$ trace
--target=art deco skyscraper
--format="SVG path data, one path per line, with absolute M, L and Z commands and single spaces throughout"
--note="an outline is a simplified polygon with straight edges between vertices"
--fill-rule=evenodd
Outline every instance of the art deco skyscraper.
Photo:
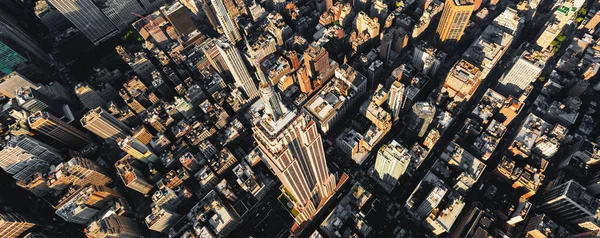
M 77 149 L 82 149 L 91 142 L 90 138 L 80 130 L 72 126 L 53 115 L 46 112 L 36 112 L 28 117 L 28 122 L 31 128 L 49 137 L 70 147 Z
M 218 20 L 224 34 L 230 41 L 235 43 L 242 39 L 241 35 L 237 27 L 229 16 L 228 11 L 223 2 L 223 0 L 211 0 L 212 5 L 215 12 L 216 17 Z
M 473 0 L 450 0 L 445 2 L 445 4 L 440 21 L 437 28 L 437 32 L 438 38 L 445 48 L 451 47 L 458 42 L 461 38 L 467 25 L 468 25 L 470 17 L 473 11 Z
M 316 124 L 308 114 L 295 110 L 290 110 L 283 105 L 280 99 L 267 81 L 263 79 L 261 85 L 262 98 L 265 102 L 265 109 L 260 117 L 254 118 L 253 125 L 254 136 L 264 157 L 266 162 L 282 183 L 293 199 L 289 199 L 299 213 L 295 218 L 298 224 L 311 219 L 316 212 L 318 204 L 325 200 L 334 193 L 336 185 L 336 179 L 329 171 L 326 164 L 322 140 L 317 130 Z
M 104 139 L 116 140 L 125 138 L 130 132 L 130 128 L 113 116 L 108 112 L 99 107 L 89 111 L 82 117 L 81 122 L 82 126 L 100 137 Z
M 246 95 L 249 100 L 259 97 L 259 93 L 255 83 L 250 74 L 237 48 L 230 42 L 222 38 L 215 40 L 216 45 L 220 53 L 227 65 L 235 81 L 236 86 L 240 88 L 244 91 Z

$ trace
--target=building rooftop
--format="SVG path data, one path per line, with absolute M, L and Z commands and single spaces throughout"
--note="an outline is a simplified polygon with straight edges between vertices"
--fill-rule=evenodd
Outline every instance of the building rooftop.
M 348 65 L 343 65 L 335 71 L 335 77 L 332 79 L 315 94 L 305 105 L 308 111 L 321 121 L 327 121 L 331 118 L 334 117 L 338 110 L 340 110 L 344 103 L 355 95 L 361 85 L 366 84 L 366 77 L 356 71 Z

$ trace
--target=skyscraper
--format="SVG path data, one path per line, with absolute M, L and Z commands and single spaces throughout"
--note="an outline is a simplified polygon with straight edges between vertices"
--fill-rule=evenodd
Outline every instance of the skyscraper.
M 39 226 L 37 224 L 17 213 L 0 213 L 0 237 L 20 237 L 26 234 L 27 231 L 34 227 Z
M 141 193 L 145 195 L 149 193 L 154 186 L 148 182 L 143 175 L 141 171 L 133 165 L 137 162 L 130 156 L 126 156 L 114 164 L 117 170 L 117 173 L 126 187 Z
M 100 137 L 104 139 L 116 140 L 125 138 L 130 132 L 130 128 L 113 116 L 108 112 L 99 107 L 89 111 L 82 117 L 81 122 L 82 126 Z
M 128 136 L 123 139 L 118 141 L 119 147 L 124 151 L 135 158 L 140 160 L 146 163 L 152 162 L 153 163 L 157 163 L 159 159 L 148 147 L 131 136 Z
M 387 102 L 391 112 L 392 119 L 395 123 L 399 118 L 400 111 L 402 111 L 404 106 L 404 97 L 405 85 L 396 80 L 397 81 L 394 81 L 390 87 L 389 92 L 388 102 Z
M 398 143 L 398 142 L 394 140 L 389 143 L 381 147 L 378 151 L 374 168 L 381 183 L 380 183 L 389 193 L 393 189 L 401 175 L 405 173 L 411 160 L 411 157 L 409 153 L 408 149 Z
M 227 65 L 235 81 L 236 86 L 240 88 L 246 93 L 247 99 L 252 100 L 259 97 L 259 93 L 255 83 L 250 74 L 237 48 L 230 42 L 222 38 L 215 41 L 217 47 L 220 53 Z
M 87 186 L 83 186 L 75 190 L 70 191 L 61 198 L 56 206 L 56 214 L 67 222 L 86 225 L 96 214 L 100 212 L 102 208 L 115 198 L 121 197 L 115 190 L 104 186 L 88 185 Z
M 181 36 L 186 36 L 193 32 L 197 29 L 192 20 L 185 7 L 179 2 L 176 2 L 167 7 L 161 7 L 161 11 L 167 18 L 179 34 Z
M 218 20 L 222 29 L 221 29 L 228 40 L 234 43 L 242 39 L 241 35 L 237 27 L 233 22 L 228 13 L 228 11 L 223 2 L 223 0 L 211 0 L 213 8 L 215 12 L 216 17 Z
M 304 62 L 308 76 L 308 77 L 317 77 L 319 73 L 323 71 L 329 67 L 329 56 L 327 51 L 316 42 L 312 42 L 309 46 L 304 53 Z
M 118 30 L 122 30 L 129 26 L 129 22 L 130 23 L 138 17 L 134 14 L 144 14 L 144 10 L 137 0 L 105 0 L 104 3 L 100 3 L 100 1 L 96 1 L 97 5 L 100 9 L 113 24 Z
M 411 112 L 410 121 L 408 126 L 410 130 L 414 132 L 418 132 L 418 137 L 423 137 L 427 131 L 430 124 L 435 116 L 436 110 L 434 106 L 429 102 L 418 102 L 413 105 L 412 114 Z
M 59 163 L 62 159 L 60 153 L 54 148 L 27 135 L 22 135 L 18 136 L 12 136 L 5 138 L 5 142 L 1 145 L 3 150 L 0 150 L 0 167 L 8 173 L 12 175 L 12 177 L 18 180 L 25 180 L 31 177 L 36 172 L 47 172 L 51 164 Z
M 579 229 L 590 230 L 596 230 L 600 229 L 598 221 L 598 211 L 600 208 L 600 199 L 596 198 L 589 194 L 583 186 L 572 180 L 570 180 L 552 188 L 544 194 L 543 201 L 540 205 L 540 208 L 553 217 L 553 219 L 563 222 Z
M 97 44 L 116 34 L 118 29 L 115 26 L 111 21 L 92 0 L 48 0 L 48 1 L 78 28 L 92 43 Z
M 57 105 L 50 99 L 44 95 L 29 87 L 21 87 L 15 91 L 15 100 L 20 107 L 26 110 L 31 113 L 42 111 L 50 111 L 60 116 L 61 112 L 59 109 L 59 105 Z
M 438 40 L 443 44 L 445 48 L 450 48 L 460 40 L 463 34 L 465 29 L 469 22 L 470 17 L 473 11 L 473 4 L 472 0 L 450 0 L 445 2 L 444 8 L 437 29 Z
M 294 219 L 299 223 L 310 220 L 316 212 L 319 204 L 333 194 L 336 186 L 335 178 L 329 171 L 326 164 L 322 140 L 315 123 L 307 113 L 291 110 L 281 103 L 280 99 L 272 89 L 267 89 L 271 86 L 263 79 L 261 85 L 261 92 L 265 107 L 263 114 L 253 120 L 253 126 L 254 136 L 268 165 L 285 187 L 286 192 L 294 198 L 289 200 L 294 204 L 294 208 L 300 213 Z
M 18 23 L 19 20 L 26 17 L 4 9 L 0 9 L 0 76 L 8 74 L 15 70 L 29 78 L 39 80 L 47 79 L 49 68 L 53 63 L 50 57 L 42 48 L 37 41 L 33 38 L 31 34 L 21 27 Z
M 93 161 L 85 158 L 75 157 L 70 160 L 59 164 L 49 173 L 48 184 L 50 188 L 61 190 L 73 185 L 81 186 L 85 186 L 89 184 L 103 186 L 112 181 L 112 180 L 106 173 L 102 167 Z
M 140 3 L 147 13 L 154 11 L 158 9 L 166 3 L 165 0 L 136 0 Z
M 106 105 L 107 102 L 99 95 L 97 91 L 93 89 L 90 85 L 84 82 L 77 84 L 74 89 L 76 95 L 79 99 L 85 108 L 90 109 L 90 110 L 98 107 L 102 107 Z
M 29 116 L 28 121 L 30 127 L 38 132 L 47 136 L 70 147 L 77 149 L 82 149 L 91 142 L 90 138 L 84 133 L 80 130 L 72 126 L 53 115 L 46 112 L 37 112 Z
M 418 70 L 422 70 L 422 73 L 431 77 L 435 76 L 439 67 L 447 56 L 445 53 L 429 45 L 424 41 L 422 41 L 414 48 L 413 59 L 413 65 L 415 65 Z

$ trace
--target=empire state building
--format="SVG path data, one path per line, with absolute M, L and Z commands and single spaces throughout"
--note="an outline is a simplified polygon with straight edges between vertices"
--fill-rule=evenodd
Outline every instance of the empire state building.
M 285 194 L 293 204 L 298 213 L 295 219 L 298 224 L 311 219 L 315 214 L 320 203 L 327 200 L 335 192 L 336 180 L 327 167 L 321 136 L 317 130 L 316 124 L 307 113 L 289 109 L 282 103 L 280 95 L 275 91 L 259 70 L 257 77 L 260 79 L 260 92 L 262 101 L 265 109 L 255 114 L 253 121 L 253 128 L 254 136 L 265 159 L 267 164 L 280 180 L 286 190 Z

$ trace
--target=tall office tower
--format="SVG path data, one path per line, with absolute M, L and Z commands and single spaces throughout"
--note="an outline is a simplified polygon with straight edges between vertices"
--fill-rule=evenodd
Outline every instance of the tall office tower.
M 167 7 L 161 7 L 161 12 L 163 13 L 179 34 L 181 36 L 186 36 L 193 32 L 197 29 L 192 20 L 185 7 L 179 2 L 176 2 Z
M 97 44 L 116 34 L 118 30 L 112 22 L 105 15 L 98 6 L 94 4 L 94 1 L 90 0 L 47 0 L 58 10 L 93 43 Z
M 89 184 L 103 186 L 111 182 L 112 180 L 107 174 L 105 170 L 96 163 L 88 159 L 79 157 L 75 157 L 70 160 L 59 164 L 49 173 L 48 182 L 49 187 L 54 189 L 61 190 L 65 189 L 72 185 L 85 186 Z
M 217 46 L 216 41 L 216 39 L 210 38 L 201 46 L 202 50 L 206 56 L 207 59 L 214 70 L 225 77 L 226 77 L 230 74 L 228 66 L 223 57 L 220 53 Z
M 394 140 L 389 143 L 381 147 L 378 151 L 374 168 L 380 181 L 382 186 L 386 191 L 391 192 L 398 180 L 406 171 L 411 160 L 411 157 L 409 153 L 409 150 Z
M 388 15 L 388 5 L 382 0 L 375 0 L 374 2 L 373 0 L 373 4 L 371 7 L 369 16 L 372 18 L 378 18 L 379 23 L 381 24 L 384 22 Z
M 259 93 L 255 83 L 250 74 L 237 48 L 230 42 L 223 38 L 215 40 L 215 42 L 217 47 L 220 53 L 227 65 L 235 81 L 236 86 L 242 89 L 246 95 L 248 100 L 252 100 L 259 97 Z
M 99 95 L 97 91 L 93 89 L 90 85 L 84 82 L 77 84 L 74 89 L 76 95 L 79 99 L 85 108 L 90 109 L 90 110 L 98 107 L 102 107 L 106 106 L 107 102 Z
M 34 89 L 39 89 L 36 85 L 27 78 L 17 72 L 13 72 L 0 78 L 0 94 L 6 96 L 10 98 L 15 98 L 15 91 L 23 87 L 28 87 Z M 1 51 L 0 54 L 1 56 Z
M 510 68 L 500 80 L 495 90 L 505 96 L 512 96 L 517 97 L 532 83 L 537 79 L 545 65 L 547 58 L 544 54 L 537 51 L 529 50 L 525 50 L 516 60 Z
M 0 7 L 0 76 L 7 75 L 15 70 L 29 78 L 41 81 L 47 79 L 50 68 L 53 64 L 52 60 L 49 55 L 45 52 L 35 39 L 24 29 L 19 24 L 19 20 L 26 18 L 22 15 L 17 15 L 13 12 Z
M 309 46 L 305 51 L 303 56 L 307 74 L 311 78 L 316 77 L 323 71 L 329 68 L 329 56 L 327 51 L 316 42 L 312 42 Z
M 105 0 L 103 4 L 98 1 L 95 2 L 100 9 L 113 24 L 118 30 L 122 30 L 128 27 L 131 22 L 138 17 L 134 14 L 142 15 L 144 14 L 144 10 L 137 0 Z
M 149 229 L 155 231 L 163 233 L 168 233 L 170 227 L 174 225 L 182 216 L 167 209 L 161 208 L 157 206 L 152 206 L 152 213 L 145 217 L 145 222 Z
M 290 50 L 292 51 L 287 51 L 285 52 L 285 56 L 290 62 L 290 64 L 293 70 L 297 69 L 301 66 L 300 61 L 299 61 L 297 52 L 294 50 Z
M 26 234 L 29 230 L 39 226 L 30 219 L 28 219 L 17 213 L 0 213 L 0 237 L 5 237 L 9 238 L 16 237 L 21 237 Z
M 125 156 L 125 157 L 115 163 L 115 166 L 117 170 L 117 173 L 126 187 L 146 195 L 150 192 L 153 187 L 153 184 L 150 184 L 145 178 L 143 174 L 140 170 L 135 167 L 136 160 L 129 156 Z
M 49 98 L 33 89 L 26 87 L 21 87 L 15 91 L 15 101 L 17 102 L 18 106 L 22 108 L 31 113 L 42 111 L 49 111 L 53 113 L 58 115 L 62 114 L 58 104 L 53 103 Z
M 81 149 L 90 144 L 91 140 L 87 135 L 80 130 L 63 121 L 55 116 L 46 112 L 37 112 L 30 115 L 28 119 L 28 123 L 30 127 L 34 130 L 68 146 L 75 149 Z
M 446 58 L 447 54 L 433 47 L 428 45 L 425 41 L 421 41 L 415 48 L 413 55 L 413 64 L 418 70 L 422 70 L 422 73 L 426 75 L 431 77 L 435 76 L 439 67 Z
M 100 212 L 102 208 L 115 198 L 121 197 L 118 193 L 112 189 L 104 186 L 88 185 L 87 186 L 83 186 L 75 190 L 70 191 L 60 199 L 55 211 L 56 214 L 67 222 L 79 224 L 83 225 L 88 223 L 96 214 Z
M 118 139 L 124 139 L 130 132 L 130 128 L 113 116 L 108 112 L 99 107 L 89 111 L 82 117 L 81 122 L 82 126 L 98 136 L 104 139 L 109 139 L 115 141 Z
M 49 169 L 51 164 L 59 163 L 62 159 L 60 153 L 54 148 L 27 135 L 21 135 L 19 136 L 12 136 L 5 138 L 5 140 L 0 151 L 0 167 L 8 173 L 12 175 L 12 177 L 18 180 L 25 180 L 29 178 L 36 172 L 47 172 Z
M 473 4 L 472 0 L 451 0 L 445 2 L 444 8 L 436 31 L 437 33 L 438 40 L 443 44 L 445 49 L 451 49 L 461 38 L 467 25 L 468 25 L 470 17 L 473 11 Z
M 384 64 L 384 66 L 388 66 L 390 62 L 390 58 L 392 54 L 393 35 L 393 31 L 387 31 L 381 39 L 379 51 L 380 51 L 379 58 Z
M 412 132 L 418 132 L 418 137 L 423 137 L 427 130 L 430 124 L 433 120 L 435 116 L 436 110 L 434 106 L 429 102 L 416 102 L 413 106 L 408 127 Z
M 62 104 L 74 105 L 78 105 L 76 97 L 71 93 L 73 92 L 69 90 L 57 81 L 54 81 L 47 84 L 42 85 L 32 88 L 43 94 L 55 102 Z
M 403 110 L 405 100 L 404 97 L 405 85 L 403 84 L 398 80 L 395 80 L 390 87 L 389 92 L 388 102 L 387 103 L 391 111 L 392 120 L 395 122 L 399 119 L 400 112 Z
M 265 109 L 260 117 L 254 118 L 253 125 L 254 136 L 268 165 L 274 172 L 286 189 L 295 199 L 290 199 L 299 213 L 295 218 L 298 223 L 310 220 L 314 215 L 319 204 L 333 194 L 336 186 L 335 178 L 329 171 L 326 164 L 324 151 L 321 136 L 317 130 L 316 124 L 307 113 L 287 109 L 271 89 L 263 88 L 267 85 L 261 84 L 262 99 L 267 101 Z
M 543 195 L 543 202 L 538 206 L 542 209 L 555 220 L 562 222 L 578 229 L 589 230 L 596 230 L 600 229 L 598 221 L 598 212 L 600 208 L 600 199 L 596 198 L 589 194 L 583 186 L 573 180 L 569 180 L 552 188 Z
M 128 154 L 135 158 L 140 160 L 145 163 L 158 163 L 159 159 L 157 155 L 152 152 L 148 147 L 131 136 L 128 136 L 123 139 L 118 141 L 119 147 Z
M 150 131 L 148 131 L 144 125 L 141 125 L 137 127 L 132 131 L 132 137 L 144 144 L 147 145 L 151 142 L 154 136 Z
M 213 28 L 213 29 L 217 30 L 220 28 L 220 24 L 219 19 L 218 21 L 215 11 L 213 6 L 212 8 L 212 2 L 209 0 L 203 0 L 202 3 L 201 8 L 202 6 L 202 10 L 208 21 Z
M 149 13 L 159 9 L 162 6 L 166 4 L 165 0 L 137 0 L 142 6 L 145 9 L 146 13 Z
M 94 238 L 134 238 L 143 237 L 140 233 L 138 223 L 133 219 L 118 215 L 113 212 L 111 212 L 89 223 L 87 227 L 84 231 L 87 237 Z
M 218 20 L 220 24 L 221 29 L 229 41 L 235 43 L 242 39 L 241 35 L 237 27 L 234 23 L 229 15 L 227 10 L 222 0 L 210 0 L 213 8 L 215 12 L 215 15 Z

